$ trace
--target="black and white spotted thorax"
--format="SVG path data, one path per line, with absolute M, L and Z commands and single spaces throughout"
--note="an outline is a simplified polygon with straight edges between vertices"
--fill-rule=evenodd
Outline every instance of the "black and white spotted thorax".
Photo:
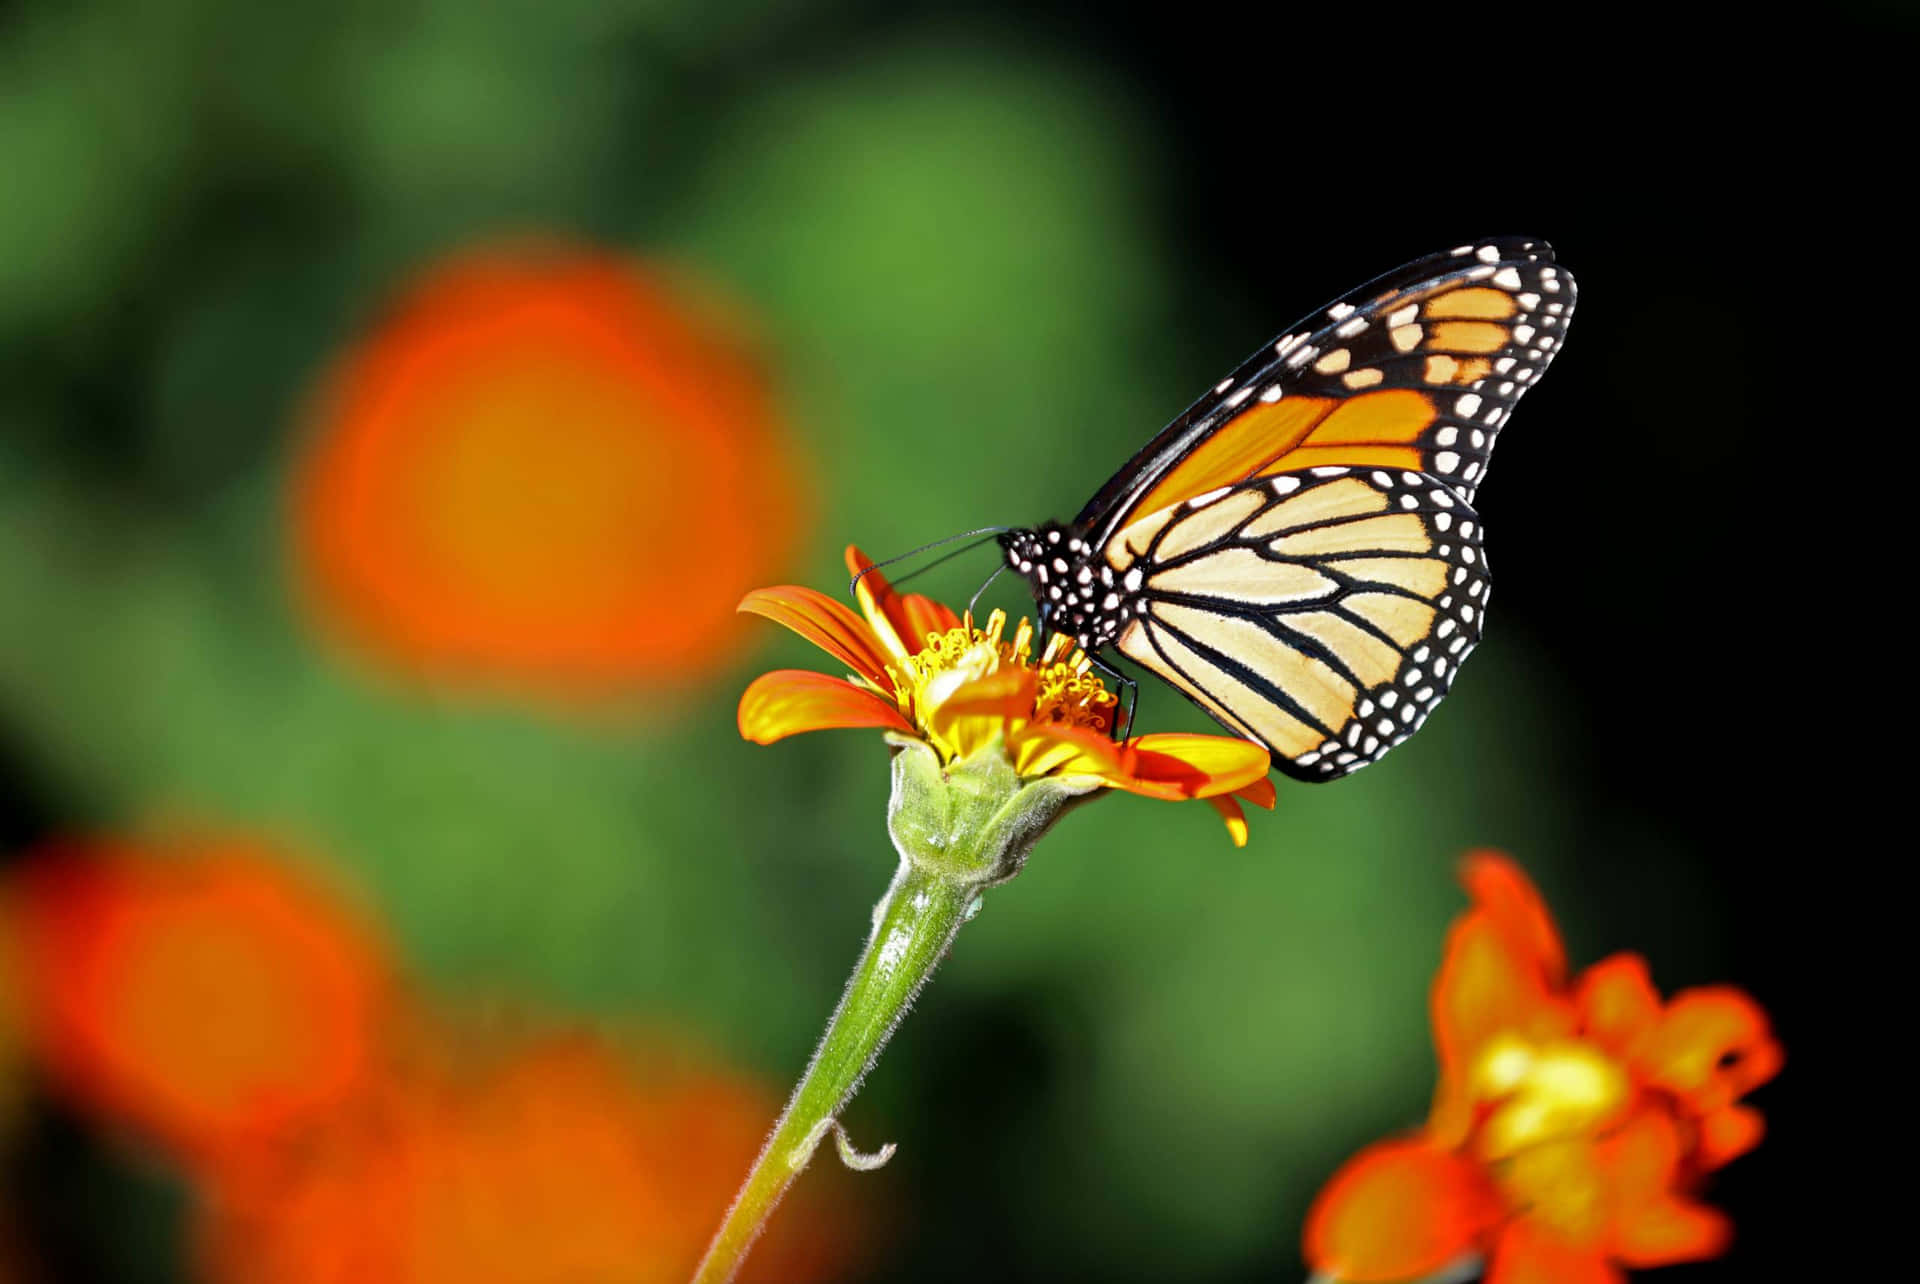
M 1091 653 L 1111 645 L 1134 616 L 1143 576 L 1139 568 L 1118 572 L 1097 550 L 1070 528 L 1051 521 L 1034 528 L 1012 530 L 998 537 L 1009 567 L 1028 581 L 1045 630 L 1071 635 L 1082 650 Z

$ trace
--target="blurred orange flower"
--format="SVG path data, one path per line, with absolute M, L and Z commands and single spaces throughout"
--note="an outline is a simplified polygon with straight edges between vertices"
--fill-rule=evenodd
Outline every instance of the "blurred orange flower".
M 21 962 L 18 956 L 16 918 L 11 889 L 0 883 L 0 1150 L 10 1136 L 20 1099 L 21 1037 L 22 1019 L 20 993 Z
M 205 1205 L 199 1241 L 207 1279 L 281 1284 L 465 1284 L 478 1279 L 518 1284 L 677 1281 L 688 1277 L 732 1193 L 734 1181 L 758 1149 L 773 1102 L 749 1082 L 706 1065 L 641 1076 L 605 1041 L 579 1036 L 544 1039 L 502 1055 L 455 1059 L 429 1053 L 383 1077 L 378 1089 L 298 1151 L 291 1151 L 274 1180 L 215 1190 Z M 852 1225 L 843 1208 L 815 1196 L 803 1217 L 786 1219 L 771 1235 L 746 1277 L 795 1282 L 836 1278 L 848 1267 Z
M 408 289 L 388 317 L 336 364 L 313 418 L 311 443 L 294 484 L 295 553 L 315 606 L 348 639 L 414 675 L 496 684 L 568 703 L 711 672 L 736 634 L 733 602 L 785 560 L 796 538 L 801 497 L 792 454 L 760 370 L 707 314 L 690 308 L 657 274 L 597 250 L 557 246 L 478 250 L 434 267 Z
M 1569 982 L 1561 937 L 1537 891 L 1515 864 L 1495 853 L 1476 853 L 1462 867 L 1475 906 L 1454 924 L 1430 1001 L 1441 1075 L 1428 1123 L 1421 1133 L 1369 1146 L 1340 1170 L 1315 1202 L 1305 1232 L 1305 1256 L 1321 1275 L 1343 1281 L 1411 1280 L 1473 1253 L 1489 1258 L 1488 1284 L 1617 1284 L 1621 1267 L 1646 1267 L 1718 1255 L 1731 1238 L 1727 1220 L 1692 1198 L 1703 1176 L 1759 1143 L 1762 1118 L 1737 1099 L 1778 1072 L 1782 1059 L 1763 1012 L 1742 992 L 1722 986 L 1688 990 L 1663 1003 L 1638 955 L 1615 954 Z
M 1116 743 L 1111 734 L 1117 702 L 1067 636 L 1056 634 L 1038 657 L 1032 653 L 1033 627 L 1024 618 L 1007 640 L 1005 613 L 994 611 L 983 630 L 931 598 L 896 592 L 857 547 L 845 552 L 865 619 L 825 594 L 799 585 L 758 589 L 746 596 L 739 609 L 772 619 L 817 645 L 852 671 L 848 680 L 796 669 L 764 673 L 744 691 L 737 714 L 741 735 L 764 745 L 798 733 L 822 729 L 876 728 L 925 741 L 945 763 L 1000 746 L 1022 778 L 1081 776 L 1133 793 L 1170 800 L 1205 798 L 1223 814 L 1236 845 L 1245 845 L 1247 830 L 1235 796 L 1271 809 L 1275 797 L 1265 748 L 1244 739 L 1185 733 L 1151 734 Z
M 234 839 L 142 847 L 110 840 L 56 843 L 38 850 L 13 871 L 12 901 L 25 1043 L 76 1101 L 195 1160 L 221 1162 L 312 1120 L 351 1094 L 363 1080 L 390 990 L 390 969 L 378 944 L 335 900 L 253 843 Z

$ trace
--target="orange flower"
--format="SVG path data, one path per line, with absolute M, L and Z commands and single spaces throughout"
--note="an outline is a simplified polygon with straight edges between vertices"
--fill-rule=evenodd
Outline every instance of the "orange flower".
M 733 602 L 786 558 L 796 538 L 798 500 L 792 458 L 760 372 L 719 328 L 683 304 L 659 277 L 597 250 L 555 247 L 474 252 L 433 268 L 405 294 L 388 318 L 336 365 L 313 419 L 313 439 L 294 485 L 295 550 L 314 604 L 349 639 L 411 673 L 500 684 L 569 702 L 712 672 L 737 634 Z
M 16 940 L 16 916 L 11 889 L 0 884 L 0 1158 L 4 1157 L 22 1106 L 23 1086 L 21 1035 L 22 1018 L 20 993 L 21 969 Z M 0 1268 L 6 1261 L 4 1223 L 0 1220 Z M 4 1205 L 5 1179 L 0 1177 L 0 1206 Z M 0 1269 L 0 1282 L 9 1278 L 4 1269 Z
M 855 546 L 847 548 L 847 565 L 859 579 L 856 591 L 865 619 L 818 590 L 785 585 L 750 592 L 739 607 L 782 624 L 826 651 L 852 672 L 847 680 L 797 669 L 773 671 L 753 681 L 741 698 L 738 717 L 742 736 L 765 745 L 804 731 L 868 726 L 926 742 L 945 764 L 983 751 L 1004 752 L 1020 777 L 1083 777 L 1112 788 L 1168 800 L 1205 798 L 1224 816 L 1236 845 L 1245 845 L 1247 829 L 1235 796 L 1271 809 L 1275 799 L 1266 749 L 1243 739 L 1183 733 L 1151 734 L 1116 743 L 1110 734 L 1118 703 L 1067 636 L 1055 634 L 1036 658 L 1031 624 L 1023 618 L 1008 640 L 1004 612 L 994 611 L 982 629 L 925 596 L 898 594 Z
M 276 1284 L 463 1284 L 477 1279 L 529 1284 L 610 1281 L 632 1284 L 686 1279 L 759 1142 L 773 1102 L 753 1084 L 707 1065 L 638 1076 L 606 1042 L 583 1036 L 545 1039 L 509 1052 L 454 1063 L 441 1050 L 396 1067 L 372 1094 L 288 1158 L 273 1181 L 213 1190 L 202 1208 L 198 1240 L 206 1276 L 214 1282 L 271 1280 Z M 848 1267 L 854 1229 L 844 1207 L 805 1191 L 806 1216 L 788 1219 L 771 1234 L 749 1277 L 800 1282 L 840 1277 Z
M 389 971 L 377 945 L 338 904 L 252 843 L 219 840 L 158 853 L 107 840 L 56 844 L 35 854 L 13 874 L 25 1039 L 65 1090 L 81 1103 L 180 1151 L 187 1159 L 225 1160 L 303 1125 L 349 1096 L 361 1082 L 389 989 Z
M 1731 1237 L 1726 1219 L 1692 1199 L 1701 1176 L 1759 1143 L 1761 1117 L 1736 1099 L 1777 1073 L 1782 1057 L 1760 1009 L 1743 993 L 1723 986 L 1685 991 L 1663 1004 L 1639 956 L 1615 954 L 1570 982 L 1560 935 L 1536 890 L 1513 863 L 1494 853 L 1476 853 L 1462 867 L 1475 906 L 1454 924 L 1430 1000 L 1441 1075 L 1428 1125 L 1419 1134 L 1370 1146 L 1342 1168 L 1315 1202 L 1305 1233 L 1306 1258 L 1326 1277 L 1343 1281 L 1412 1280 L 1474 1253 L 1489 1258 L 1488 1284 L 1618 1284 L 1620 1270 L 1716 1256 Z

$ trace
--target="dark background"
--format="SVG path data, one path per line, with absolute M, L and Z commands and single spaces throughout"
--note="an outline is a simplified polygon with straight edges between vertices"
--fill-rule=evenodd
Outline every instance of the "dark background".
M 830 586 L 840 543 L 889 552 L 977 523 L 1064 517 L 1162 421 L 1294 316 L 1409 257 L 1495 232 L 1547 237 L 1582 286 L 1568 349 L 1519 413 L 1481 498 L 1499 587 L 1486 646 L 1430 729 L 1376 770 L 1325 791 L 1292 786 L 1237 853 L 1196 817 L 1120 799 L 1075 818 L 968 933 L 851 1115 L 856 1141 L 900 1140 L 884 1278 L 1295 1278 L 1305 1201 L 1345 1153 L 1420 1116 L 1429 1078 L 1421 997 L 1457 899 L 1446 870 L 1466 845 L 1507 847 L 1540 878 L 1580 965 L 1625 947 L 1646 953 L 1662 990 L 1728 980 L 1767 1007 L 1789 1052 L 1786 1072 L 1758 1095 L 1770 1136 L 1711 1188 L 1740 1229 L 1734 1254 L 1660 1279 L 1747 1279 L 1802 1252 L 1817 1136 L 1833 1127 L 1810 1092 L 1825 923 L 1811 922 L 1824 800 L 1801 766 L 1826 756 L 1823 593 L 1805 583 L 1788 534 L 1824 529 L 1831 515 L 1799 488 L 1825 385 L 1803 374 L 1838 331 L 1816 312 L 1851 251 L 1830 232 L 1864 163 L 1826 113 L 1840 89 L 1894 77 L 1914 51 L 1905 14 L 1839 10 L 1805 31 L 1755 33 L 1619 12 L 1315 10 L 831 4 L 298 11 L 174 0 L 171 8 L 7 7 L 0 150 L 15 213 L 0 220 L 0 560 L 0 842 L 118 823 L 164 793 L 248 823 L 322 834 L 372 890 L 422 971 L 445 988 L 505 986 L 586 1016 L 657 1012 L 780 1082 L 798 1068 L 885 878 L 880 754 L 869 742 L 752 751 L 731 741 L 730 701 L 757 668 L 811 661 L 777 642 L 685 709 L 575 751 L 606 767 L 585 786 L 620 796 L 622 754 L 651 780 L 630 832 L 579 827 L 613 849 L 577 870 L 580 903 L 641 878 L 678 879 L 636 955 L 613 923 L 592 966 L 549 961 L 539 933 L 579 933 L 574 910 L 530 914 L 525 937 L 435 917 L 433 888 L 462 882 L 458 841 L 434 848 L 433 817 L 472 799 L 455 787 L 390 841 L 426 853 L 406 878 L 382 874 L 385 815 L 357 815 L 352 790 L 267 801 L 210 759 L 173 777 L 150 764 L 170 741 L 95 753 L 111 713 L 60 631 L 135 610 L 122 570 L 62 579 L 57 610 L 24 563 L 51 540 L 159 547 L 203 578 L 182 612 L 240 585 L 241 610 L 284 616 L 262 541 L 291 408 L 312 371 L 414 264 L 502 229 L 543 228 L 696 263 L 764 316 L 823 494 L 801 581 Z M 152 1255 L 112 1246 L 165 1238 L 180 1195 L 47 1105 L 26 1126 L 15 1169 L 30 1236 L 77 1278 L 166 1279 Z M 718 833 L 674 814 L 675 794 L 737 789 L 755 803 Z M 220 707 L 215 681 L 178 736 L 227 737 L 251 706 Z M 463 738 L 463 714 L 434 704 L 395 759 Z M 777 926 L 715 977 L 706 952 L 740 920 Z M 699 844 L 702 871 L 619 848 L 640 833 L 665 853 Z M 1347 1057 L 1337 1010 L 1382 1013 Z M 1148 723 L 1195 725 L 1173 697 L 1148 692 Z M 928 589 L 962 596 L 971 569 Z

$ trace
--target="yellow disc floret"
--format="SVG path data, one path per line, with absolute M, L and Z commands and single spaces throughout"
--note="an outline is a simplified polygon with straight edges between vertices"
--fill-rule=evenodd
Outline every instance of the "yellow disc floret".
M 1065 635 L 1053 635 L 1038 658 L 1033 655 L 1034 630 L 1030 621 L 1022 617 L 1010 639 L 1005 636 L 1007 616 L 995 609 L 982 627 L 975 627 L 970 617 L 957 628 L 927 634 L 923 650 L 888 665 L 894 697 L 902 713 L 920 727 L 946 760 L 970 754 L 983 734 L 1003 724 L 993 719 L 991 728 L 945 706 L 964 691 L 976 703 L 988 691 L 1019 707 L 1012 715 L 1024 722 L 1089 729 L 1104 734 L 1111 729 L 1117 700 L 1091 670 L 1091 662 Z
M 1091 659 L 1073 647 L 1070 637 L 1057 633 L 1051 638 L 1039 664 L 1035 666 L 1037 690 L 1033 713 L 1033 721 L 1084 728 L 1104 733 L 1111 729 L 1117 702 L 1099 677 L 1091 674 Z

